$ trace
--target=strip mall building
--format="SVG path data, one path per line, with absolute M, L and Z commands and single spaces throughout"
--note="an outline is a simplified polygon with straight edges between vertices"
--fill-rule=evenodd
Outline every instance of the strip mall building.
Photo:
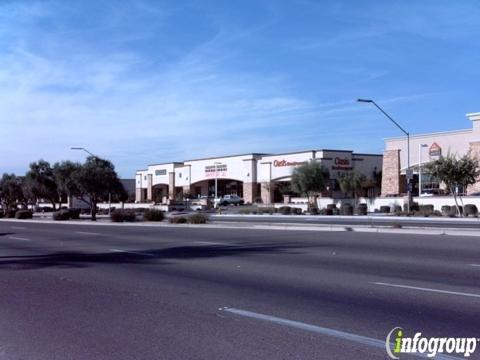
M 147 202 L 164 203 L 169 199 L 178 199 L 187 194 L 193 197 L 213 196 L 215 192 L 215 179 L 217 179 L 217 190 L 218 196 L 233 194 L 243 197 L 246 203 L 262 202 L 268 204 L 275 202 L 283 202 L 283 197 L 280 188 L 291 180 L 291 175 L 294 168 L 311 160 L 317 161 L 329 171 L 330 179 L 326 193 L 321 196 L 344 197 L 340 191 L 337 179 L 345 173 L 355 171 L 364 175 L 370 179 L 374 179 L 376 174 L 382 169 L 382 155 L 370 154 L 359 154 L 343 150 L 309 150 L 299 152 L 280 154 L 262 154 L 256 153 L 207 158 L 168 163 L 149 165 L 147 169 L 136 171 L 136 202 Z
M 414 173 L 413 180 L 413 191 L 414 195 L 418 194 L 418 181 L 419 165 L 437 159 L 443 155 L 452 154 L 456 156 L 462 156 L 468 154 L 480 158 L 480 113 L 471 113 L 466 115 L 472 122 L 472 129 L 433 133 L 410 136 L 410 166 Z M 406 193 L 406 170 L 408 166 L 407 149 L 407 137 L 397 137 L 385 139 L 385 148 L 383 160 L 382 183 L 382 196 L 394 196 Z M 422 178 L 422 191 L 439 189 L 440 185 L 435 179 L 430 179 L 426 173 Z M 468 194 L 480 191 L 480 180 L 475 184 L 465 189 L 459 186 L 459 192 Z

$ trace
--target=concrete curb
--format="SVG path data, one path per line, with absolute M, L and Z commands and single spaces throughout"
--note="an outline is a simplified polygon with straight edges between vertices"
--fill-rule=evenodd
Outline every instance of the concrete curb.
M 176 227 L 189 228 L 229 229 L 248 229 L 265 230 L 298 231 L 346 232 L 399 234 L 434 235 L 463 236 L 476 237 L 480 237 L 480 231 L 476 229 L 429 228 L 410 228 L 406 227 L 402 228 L 394 228 L 383 226 L 355 225 L 355 226 L 320 224 L 299 224 L 283 223 L 269 224 L 255 223 L 257 224 L 234 222 L 230 222 L 199 224 L 172 224 L 164 222 L 152 223 L 146 223 L 142 222 L 134 223 L 115 223 L 98 221 L 96 222 L 89 222 L 84 220 L 76 221 L 62 221 L 26 219 L 0 219 L 0 222 L 27 223 L 67 225 L 102 226 L 146 227 L 155 227 L 172 228 Z

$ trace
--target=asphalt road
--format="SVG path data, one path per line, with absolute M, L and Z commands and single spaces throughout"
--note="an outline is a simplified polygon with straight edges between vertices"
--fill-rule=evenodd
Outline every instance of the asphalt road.
M 424 336 L 480 337 L 480 265 L 480 238 L 464 237 L 337 232 L 326 232 L 232 229 L 41 224 L 0 221 L 0 359 L 62 360 L 67 359 L 333 359 L 387 359 L 386 351 L 381 346 L 390 330 L 400 325 L 408 336 L 420 330 Z M 480 349 L 469 358 L 480 359 Z
M 211 219 L 217 222 L 233 222 L 262 223 L 313 224 L 338 225 L 346 225 L 387 226 L 391 226 L 399 224 L 410 227 L 433 228 L 480 229 L 480 218 L 458 218 L 454 219 L 446 218 L 437 218 L 431 217 L 427 218 L 417 217 L 394 217 L 390 216 L 386 217 L 377 216 L 371 217 L 359 216 L 361 217 L 311 216 L 306 216 L 294 215 L 290 216 L 250 215 L 230 215 L 226 216 L 218 215 L 210 215 Z

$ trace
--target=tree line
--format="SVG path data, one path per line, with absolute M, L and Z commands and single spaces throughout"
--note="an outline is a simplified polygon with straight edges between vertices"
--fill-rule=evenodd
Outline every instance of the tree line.
M 127 201 L 128 195 L 120 181 L 113 164 L 109 161 L 95 156 L 89 156 L 83 164 L 66 160 L 55 163 L 52 167 L 48 161 L 42 160 L 31 163 L 28 170 L 24 176 L 4 173 L 0 181 L 0 204 L 4 211 L 15 210 L 19 207 L 26 208 L 30 205 L 36 205 L 41 199 L 52 204 L 53 209 L 57 210 L 57 203 L 61 202 L 62 198 L 71 198 L 75 197 L 89 206 L 92 220 L 96 220 L 97 204 L 112 197 L 119 201 Z

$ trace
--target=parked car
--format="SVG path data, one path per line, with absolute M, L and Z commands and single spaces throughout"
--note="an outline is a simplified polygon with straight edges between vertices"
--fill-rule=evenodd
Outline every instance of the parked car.
M 215 199 L 215 202 L 216 206 L 219 205 L 223 206 L 234 205 L 243 205 L 244 203 L 244 199 L 236 195 L 226 195 L 222 197 Z

